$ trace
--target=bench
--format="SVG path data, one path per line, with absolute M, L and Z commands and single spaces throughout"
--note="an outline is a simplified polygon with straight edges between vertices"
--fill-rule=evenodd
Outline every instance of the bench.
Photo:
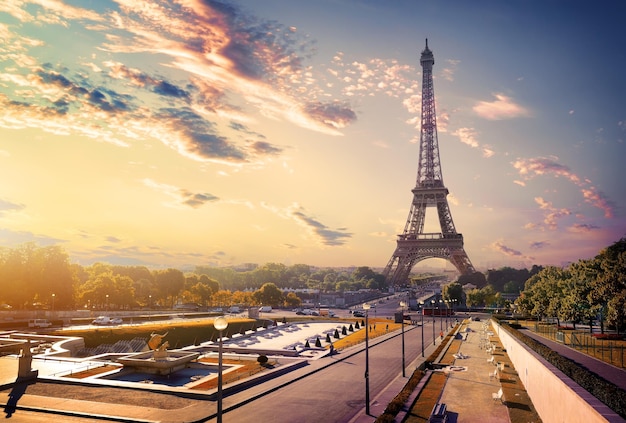
M 428 421 L 430 423 L 445 423 L 448 421 L 447 417 L 447 407 L 445 403 L 438 403 L 434 406 Z

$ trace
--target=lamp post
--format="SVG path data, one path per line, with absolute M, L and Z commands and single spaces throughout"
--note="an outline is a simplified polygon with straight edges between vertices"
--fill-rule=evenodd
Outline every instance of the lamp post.
M 109 299 L 109 294 L 106 294 L 106 310 L 108 313 Z
M 432 327 L 433 337 L 433 346 L 437 345 L 436 344 L 435 337 L 435 322 L 434 315 L 435 317 L 434 308 L 435 300 L 431 300 L 432 312 L 432 323 L 433 329 Z
M 448 318 L 449 312 L 449 300 L 445 300 L 446 310 L 446 330 L 448 330 L 449 324 Z
M 54 312 L 55 300 L 55 295 L 53 292 L 52 297 L 52 312 Z
M 425 357 L 424 352 L 424 302 L 422 301 L 420 301 L 421 311 L 421 343 L 422 357 Z
M 441 298 L 439 301 L 439 308 L 440 326 L 440 332 L 443 332 L 443 319 L 441 315 L 441 312 L 443 308 L 443 301 Z
M 366 415 L 370 415 L 370 409 L 369 386 L 369 333 L 368 317 L 370 306 L 370 304 L 364 303 L 362 307 L 365 312 L 365 332 L 365 381 L 365 393 L 366 411 Z
M 218 358 L 218 380 L 217 403 L 217 422 L 222 423 L 222 386 L 223 382 L 222 377 L 223 373 L 222 362 L 222 338 L 223 330 L 227 328 L 228 322 L 226 318 L 221 316 L 214 320 L 214 328 L 219 331 Z
M 400 304 L 402 311 L 402 333 L 401 331 L 402 337 L 402 376 L 404 377 L 406 376 L 405 371 L 405 347 L 404 326 L 404 311 L 407 304 L 405 301 L 401 301 Z

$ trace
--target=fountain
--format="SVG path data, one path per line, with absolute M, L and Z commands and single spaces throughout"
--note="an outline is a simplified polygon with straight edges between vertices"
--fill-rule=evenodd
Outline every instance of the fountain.
M 168 350 L 169 344 L 166 340 L 166 343 L 160 344 L 167 333 L 162 335 L 153 333 L 147 344 L 152 351 L 131 354 L 117 359 L 119 363 L 123 364 L 124 368 L 129 368 L 137 372 L 161 375 L 168 375 L 172 373 L 185 368 L 192 361 L 199 357 L 201 353 L 177 350 L 179 351 Z

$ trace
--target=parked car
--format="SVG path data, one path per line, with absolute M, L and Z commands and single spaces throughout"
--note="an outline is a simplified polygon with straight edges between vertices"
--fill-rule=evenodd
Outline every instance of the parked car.
M 28 323 L 29 328 L 47 328 L 53 325 L 51 322 L 45 319 L 30 319 Z
M 262 306 L 259 308 L 259 312 L 270 312 L 272 311 L 272 307 L 270 306 Z
M 353 316 L 356 317 L 365 317 L 365 312 L 361 310 L 356 310 L 353 312 Z
M 123 320 L 120 318 L 113 318 L 106 316 L 100 316 L 95 319 L 92 322 L 93 325 L 118 325 L 123 323 Z

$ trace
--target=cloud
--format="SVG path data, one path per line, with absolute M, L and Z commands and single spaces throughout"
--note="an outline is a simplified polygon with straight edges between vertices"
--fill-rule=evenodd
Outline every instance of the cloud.
M 552 176 L 565 178 L 580 188 L 585 202 L 604 211 L 605 217 L 609 218 L 613 217 L 613 212 L 614 206 L 610 200 L 605 197 L 605 195 L 592 185 L 589 180 L 584 180 L 573 172 L 570 168 L 557 162 L 559 158 L 552 156 L 548 157 L 526 158 L 520 158 L 512 163 L 513 167 L 517 170 L 524 180 L 529 180 L 537 176 L 551 175 Z M 523 185 L 521 181 L 517 184 Z
M 462 143 L 466 144 L 473 148 L 479 147 L 479 143 L 476 141 L 476 137 L 477 133 L 473 128 L 460 128 L 455 131 L 451 134 L 458 137 Z
M 529 245 L 531 249 L 536 250 L 545 248 L 551 245 L 550 244 L 550 243 L 546 241 L 535 241 L 537 242 L 533 242 Z
M 596 230 L 600 229 L 600 227 L 595 225 L 587 224 L 575 224 L 568 228 L 568 231 L 576 233 L 589 233 Z
M 144 185 L 145 185 L 155 190 L 163 193 L 175 200 L 175 205 L 184 205 L 193 208 L 198 208 L 207 203 L 216 201 L 220 198 L 208 193 L 194 193 L 186 189 L 177 187 L 172 185 L 159 183 L 151 179 L 147 178 L 142 181 Z
M 529 261 L 535 260 L 533 257 L 524 255 L 522 252 L 512 248 L 505 245 L 500 241 L 495 241 L 490 245 L 491 249 L 500 253 L 506 256 L 511 257 L 522 259 Z
M 263 141 L 256 141 L 250 144 L 251 149 L 255 154 L 262 155 L 272 155 L 276 156 L 282 154 L 283 149 L 275 146 L 267 142 Z
M 356 114 L 347 104 L 339 102 L 327 103 L 316 102 L 314 103 L 310 103 L 305 106 L 305 110 L 306 114 L 315 120 L 333 128 L 343 128 L 356 120 Z
M 564 208 L 562 209 L 557 209 L 553 207 L 552 203 L 546 201 L 541 197 L 536 197 L 535 202 L 539 205 L 540 209 L 544 210 L 544 218 L 543 222 L 546 227 L 551 230 L 556 230 L 558 225 L 557 224 L 557 220 L 564 217 L 568 216 L 572 214 L 570 210 Z
M 355 122 L 356 114 L 344 100 L 329 100 L 329 95 L 320 90 L 304 62 L 315 54 L 314 40 L 298 33 L 297 29 L 251 16 L 236 6 L 215 1 L 172 2 L 155 0 L 149 3 L 119 2 L 114 9 L 92 11 L 69 6 L 57 1 L 2 3 L 0 11 L 8 12 L 22 22 L 34 22 L 39 19 L 41 39 L 23 37 L 12 31 L 20 29 L 0 23 L 0 36 L 6 47 L 7 65 L 0 72 L 0 80 L 6 84 L 5 94 L 0 94 L 0 105 L 4 112 L 0 119 L 0 127 L 16 129 L 37 128 L 58 135 L 77 135 L 125 146 L 134 141 L 159 140 L 183 155 L 195 160 L 242 164 L 264 155 L 279 155 L 283 150 L 266 142 L 252 142 L 230 138 L 237 128 L 227 122 L 256 125 L 255 113 L 330 135 L 342 135 L 339 130 Z M 73 62 L 60 57 L 56 68 L 27 54 L 34 48 L 44 49 L 48 41 L 44 35 L 51 25 L 69 28 L 69 22 L 74 26 L 73 33 L 80 31 L 90 32 L 89 39 L 104 40 L 94 51 L 107 53 L 107 60 L 98 62 L 95 52 L 90 59 Z M 396 64 L 387 69 L 387 81 L 398 90 L 393 81 L 401 67 Z M 128 63 L 144 63 L 146 54 L 159 57 L 158 61 L 139 69 Z M 253 130 L 248 130 L 259 141 L 266 137 Z M 148 66 L 157 69 L 148 73 Z
M 301 226 L 315 239 L 321 244 L 327 246 L 339 246 L 344 245 L 353 234 L 346 231 L 346 228 L 342 228 L 332 229 L 307 214 L 306 210 L 303 207 L 296 203 L 284 209 L 273 206 L 266 203 L 261 203 L 264 208 L 273 212 L 282 218 L 294 220 L 297 224 Z
M 219 198 L 211 194 L 201 193 L 193 193 L 183 189 L 181 189 L 180 192 L 182 203 L 189 206 L 193 208 L 197 208 L 203 205 L 208 202 L 217 201 Z
M 7 200 L 0 198 L 0 217 L 4 214 L 9 211 L 18 211 L 23 209 L 26 207 L 22 204 L 19 204 L 11 202 Z
M 490 102 L 486 101 L 480 101 L 473 107 L 473 111 L 481 117 L 490 120 L 499 120 L 516 118 L 521 117 L 529 117 L 530 113 L 527 109 L 515 103 L 511 98 L 501 94 L 494 94 L 496 99 Z
M 456 72 L 457 67 L 461 60 L 457 60 L 449 59 L 445 61 L 447 65 L 448 65 L 441 70 L 441 74 L 444 79 L 450 81 L 454 81 L 454 75 Z
M 30 242 L 34 242 L 41 246 L 56 245 L 65 242 L 65 240 L 37 234 L 27 231 L 15 231 L 8 229 L 4 229 L 0 228 L 0 245 L 8 245 L 12 246 Z
M 183 155 L 196 160 L 214 160 L 239 163 L 248 160 L 245 151 L 232 142 L 228 138 L 217 133 L 214 124 L 206 120 L 192 109 L 187 107 L 179 108 L 166 108 L 159 110 L 155 117 L 152 130 L 160 129 L 162 133 L 159 139 Z
M 314 218 L 307 215 L 305 210 L 298 205 L 294 205 L 288 210 L 288 214 L 298 223 L 307 229 L 307 231 L 320 241 L 323 245 L 330 246 L 337 246 L 344 245 L 347 239 L 351 238 L 353 234 L 346 232 L 346 228 L 331 229 Z
M 469 128 L 465 127 L 463 128 L 459 128 L 452 132 L 451 135 L 458 137 L 461 142 L 473 148 L 480 148 L 482 152 L 482 156 L 485 158 L 489 158 L 495 155 L 495 153 L 491 146 L 487 145 L 482 145 L 478 142 L 477 138 L 478 132 L 473 128 Z

